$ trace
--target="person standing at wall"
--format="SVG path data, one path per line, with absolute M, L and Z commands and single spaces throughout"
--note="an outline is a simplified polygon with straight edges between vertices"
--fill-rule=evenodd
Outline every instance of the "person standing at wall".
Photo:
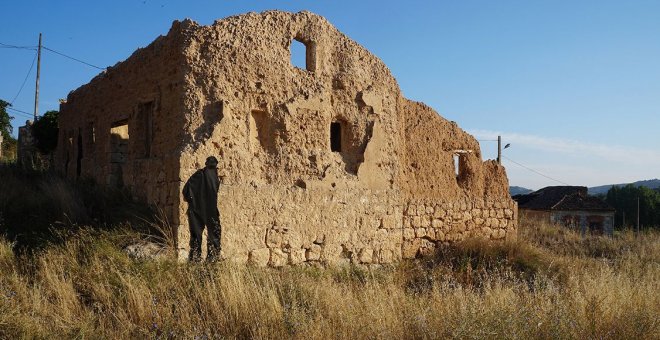
M 184 201 L 188 202 L 188 218 L 190 230 L 190 247 L 189 260 L 197 262 L 201 260 L 201 251 L 202 233 L 205 226 L 208 227 L 207 250 L 208 250 L 207 261 L 213 262 L 219 259 L 221 248 L 220 244 L 221 234 L 221 227 L 217 202 L 219 188 L 220 184 L 217 172 L 217 167 L 218 161 L 215 157 L 211 156 L 206 159 L 205 168 L 197 170 L 188 180 L 183 189 Z

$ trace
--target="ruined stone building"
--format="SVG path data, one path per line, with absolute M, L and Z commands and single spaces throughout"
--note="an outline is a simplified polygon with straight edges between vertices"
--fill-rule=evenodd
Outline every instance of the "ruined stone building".
M 106 185 L 127 188 L 138 198 L 159 207 L 178 230 L 178 246 L 183 257 L 189 244 L 185 204 L 180 193 L 185 182 L 212 154 L 218 158 L 222 184 L 218 200 L 222 224 L 222 257 L 237 261 L 276 266 L 307 261 L 371 263 L 387 263 L 433 251 L 437 244 L 479 235 L 497 240 L 516 235 L 516 205 L 509 195 L 505 170 L 494 161 L 483 161 L 477 140 L 424 104 L 405 99 L 389 69 L 378 58 L 332 26 L 325 18 L 308 12 L 293 13 L 270 11 L 229 17 L 206 27 L 189 20 L 174 22 L 169 32 L 69 94 L 60 111 L 60 138 L 56 157 L 57 169 L 71 178 L 90 177 Z M 303 46 L 305 63 L 300 68 L 292 64 L 291 45 Z
M 615 209 L 602 199 L 594 196 L 589 196 L 587 187 L 577 186 L 549 186 L 528 194 L 517 195 L 512 198 L 518 202 L 520 210 L 520 217 L 535 221 L 557 224 L 585 233 L 611 235 L 613 234 L 613 225 Z

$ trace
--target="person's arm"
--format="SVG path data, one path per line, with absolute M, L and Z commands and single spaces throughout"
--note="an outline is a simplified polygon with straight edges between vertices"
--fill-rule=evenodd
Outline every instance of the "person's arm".
M 189 180 L 184 186 L 182 193 L 183 195 L 184 200 L 189 203 L 193 200 L 192 199 L 190 192 L 190 189 L 189 182 L 190 184 Z
M 194 205 L 194 199 L 193 186 L 195 186 L 195 182 L 199 182 L 199 178 L 201 175 L 200 171 L 196 171 L 188 180 L 184 186 L 182 193 L 185 201 L 192 205 Z

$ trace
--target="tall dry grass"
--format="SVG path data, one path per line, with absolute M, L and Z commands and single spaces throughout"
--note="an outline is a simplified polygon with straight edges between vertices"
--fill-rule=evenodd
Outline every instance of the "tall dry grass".
M 341 268 L 295 267 L 277 270 L 236 266 L 229 263 L 190 265 L 169 260 L 157 262 L 131 260 L 119 248 L 137 235 L 127 231 L 104 232 L 84 230 L 64 243 L 49 246 L 33 257 L 16 256 L 7 240 L 0 241 L 0 338 L 321 338 L 530 338 L 553 339 L 559 338 L 652 339 L 660 335 L 660 235 L 653 231 L 640 236 L 624 233 L 612 238 L 589 237 L 584 239 L 569 231 L 555 227 L 522 225 L 518 242 L 494 243 L 471 240 L 441 250 L 437 257 L 378 268 L 345 267 Z

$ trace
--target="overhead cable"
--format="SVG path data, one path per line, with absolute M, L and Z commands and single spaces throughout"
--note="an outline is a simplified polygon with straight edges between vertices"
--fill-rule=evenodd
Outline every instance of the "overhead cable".
M 36 52 L 28 72 L 25 77 L 22 84 L 19 89 L 17 93 L 13 98 L 10 103 L 11 104 L 15 103 L 14 102 L 20 94 L 25 85 L 26 82 L 33 68 L 37 57 L 37 53 Z
M 6 107 L 6 109 L 14 111 L 18 113 L 20 113 L 25 114 L 31 117 L 33 117 L 33 114 L 22 110 L 11 108 L 13 107 Z
M 36 50 L 36 46 L 20 46 L 8 44 L 2 43 L 0 41 L 0 48 L 4 48 L 21 49 L 32 50 Z
M 571 185 L 567 183 L 553 178 L 535 170 L 531 168 L 517 162 L 507 157 L 502 155 L 502 158 L 504 158 L 510 161 L 515 164 L 537 174 L 546 178 L 565 185 L 569 186 Z
M 70 56 L 60 52 L 56 51 L 45 46 L 42 46 L 42 48 L 49 51 L 59 55 L 70 59 L 86 65 L 100 70 L 105 70 L 105 68 L 100 67 L 86 62 L 76 58 Z

